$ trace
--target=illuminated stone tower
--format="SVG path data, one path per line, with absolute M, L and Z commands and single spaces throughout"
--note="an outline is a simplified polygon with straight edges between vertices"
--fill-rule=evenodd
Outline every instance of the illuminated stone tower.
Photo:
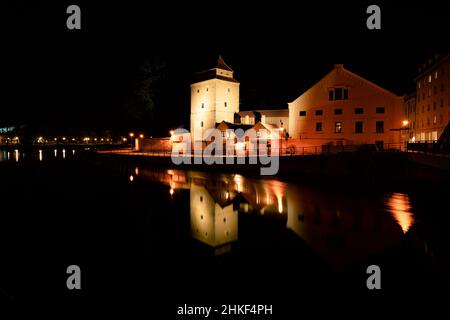
M 206 129 L 215 128 L 215 124 L 224 121 L 234 123 L 234 114 L 239 112 L 239 82 L 233 78 L 233 70 L 226 64 L 221 56 L 219 56 L 217 66 L 211 69 L 198 73 L 195 82 L 191 84 L 191 106 L 190 131 L 194 141 L 203 140 L 202 137 Z

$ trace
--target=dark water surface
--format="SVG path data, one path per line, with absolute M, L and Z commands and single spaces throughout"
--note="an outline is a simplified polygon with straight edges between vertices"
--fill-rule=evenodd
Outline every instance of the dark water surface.
M 439 306 L 439 299 L 448 296 L 450 255 L 448 233 L 450 192 L 446 186 L 379 187 L 346 183 L 339 180 L 322 183 L 302 182 L 301 178 L 288 179 L 251 177 L 244 174 L 225 174 L 151 168 L 93 158 L 85 150 L 57 149 L 0 151 L 1 199 L 0 226 L 1 261 L 0 272 L 0 298 L 21 308 L 30 305 L 52 308 L 56 305 L 78 309 L 88 307 L 110 312 L 119 309 L 142 312 L 148 316 L 160 314 L 159 319 L 178 319 L 176 312 L 179 305 L 272 304 L 277 318 L 287 319 L 301 316 L 307 309 L 319 317 L 326 314 L 356 314 L 355 304 L 372 310 L 396 310 L 400 315 L 419 307 L 428 308 L 430 301 Z M 72 264 L 80 265 L 82 272 L 82 291 L 69 291 L 66 287 L 66 267 Z M 380 266 L 382 290 L 372 292 L 366 288 L 366 268 L 373 264 Z

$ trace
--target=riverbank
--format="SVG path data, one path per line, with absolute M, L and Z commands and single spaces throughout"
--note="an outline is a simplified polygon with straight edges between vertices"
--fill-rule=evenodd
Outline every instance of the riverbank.
M 396 152 L 362 153 L 349 152 L 348 153 L 281 156 L 277 176 L 283 177 L 300 176 L 307 179 L 318 180 L 330 180 L 338 184 L 349 182 L 390 183 L 400 183 L 404 184 L 415 183 L 444 183 L 450 181 L 450 159 L 441 159 L 437 166 L 432 164 L 437 161 L 432 161 L 414 153 Z M 245 164 L 215 164 L 209 165 L 203 162 L 199 164 L 187 164 L 175 165 L 169 156 L 151 156 L 140 153 L 126 152 L 114 152 L 100 153 L 96 152 L 93 156 L 103 160 L 107 159 L 125 164 L 145 166 L 154 166 L 164 168 L 171 168 L 232 173 L 243 173 L 259 175 L 261 164 L 248 164 L 248 157 Z

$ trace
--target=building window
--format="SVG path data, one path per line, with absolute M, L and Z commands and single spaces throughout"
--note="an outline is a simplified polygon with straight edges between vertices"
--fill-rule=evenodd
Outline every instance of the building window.
M 224 107 L 227 107 L 227 102 L 224 102 Z
M 363 122 L 361 121 L 356 121 L 355 124 L 355 133 L 363 133 Z
M 437 93 L 437 88 L 438 87 L 434 86 L 434 95 L 438 94 Z
M 428 83 L 431 83 L 432 81 L 432 77 L 430 74 L 428 78 Z
M 437 117 L 438 116 L 434 115 L 433 120 L 433 124 L 436 124 L 437 122 Z
M 376 113 L 379 114 L 384 114 L 385 112 L 385 108 L 383 107 L 376 107 Z
M 204 108 L 204 103 L 202 103 L 201 106 L 201 108 Z
M 337 115 L 342 115 L 343 114 L 343 110 L 341 109 L 334 109 L 334 114 Z
M 317 122 L 316 125 L 316 132 L 322 132 L 322 122 Z
M 434 78 L 437 79 L 438 77 L 438 73 L 439 72 L 435 71 Z
M 434 101 L 433 104 L 433 110 L 436 110 L 436 101 Z
M 197 93 L 201 92 L 199 91 L 201 90 L 197 89 Z
M 200 126 L 203 127 L 203 122 L 202 120 Z
M 334 94 L 335 96 L 335 100 L 342 100 L 343 96 L 343 89 L 341 88 L 335 88 Z
M 342 131 L 342 122 L 335 122 L 335 133 L 341 133 Z
M 329 99 L 330 101 L 337 100 L 348 100 L 349 92 L 348 88 L 334 88 L 329 90 Z
M 228 92 L 230 92 L 230 88 L 228 88 Z
M 376 121 L 376 133 L 383 133 L 384 131 L 384 121 Z
M 208 88 L 206 88 L 207 93 L 208 92 Z
M 300 117 L 302 117 L 306 116 L 306 111 L 300 111 L 299 114 Z
M 364 109 L 362 108 L 355 108 L 355 114 L 363 114 L 364 113 Z
M 316 116 L 322 116 L 323 114 L 323 110 L 316 110 L 315 113 Z
M 421 87 L 421 82 L 419 80 L 418 85 L 419 90 Z
M 429 88 L 428 91 L 428 97 L 431 97 L 431 88 Z

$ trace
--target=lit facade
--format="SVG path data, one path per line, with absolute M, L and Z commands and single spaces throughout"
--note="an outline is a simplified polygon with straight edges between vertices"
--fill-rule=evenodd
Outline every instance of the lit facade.
M 299 97 L 289 104 L 289 134 L 291 138 L 298 139 L 306 145 L 321 145 L 325 144 L 342 145 L 373 144 L 383 145 L 387 143 L 401 143 L 401 129 L 404 121 L 403 108 L 403 98 L 392 93 L 361 77 L 346 69 L 339 64 L 334 66 L 333 70 Z
M 443 55 L 436 55 L 425 64 L 420 67 L 418 76 L 416 78 L 416 108 L 411 110 L 408 114 L 408 118 L 410 122 L 410 142 L 436 142 L 439 138 L 450 121 L 450 54 Z
M 203 140 L 204 130 L 215 128 L 216 123 L 224 122 L 234 123 L 234 115 L 239 112 L 239 82 L 233 76 L 233 71 L 224 61 L 220 56 L 216 67 L 197 74 L 197 78 L 195 82 L 191 84 L 191 102 L 190 131 L 194 141 Z

